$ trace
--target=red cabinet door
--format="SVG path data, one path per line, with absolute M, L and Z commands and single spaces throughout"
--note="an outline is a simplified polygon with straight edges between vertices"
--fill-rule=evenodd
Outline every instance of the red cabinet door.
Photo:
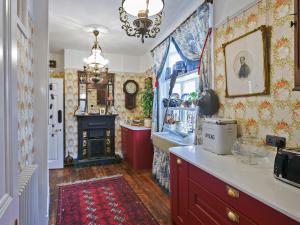
M 133 131 L 133 141 L 132 139 L 133 145 L 133 165 L 132 163 L 133 168 L 137 170 L 150 169 L 152 168 L 153 158 L 153 146 L 151 140 L 151 130 L 142 130 L 140 131 Z
M 171 208 L 172 218 L 173 222 L 177 225 L 185 225 L 189 223 L 187 223 L 188 217 L 188 163 L 183 160 L 172 154 L 170 156 L 170 172 L 171 176 L 170 178 L 171 204 Z

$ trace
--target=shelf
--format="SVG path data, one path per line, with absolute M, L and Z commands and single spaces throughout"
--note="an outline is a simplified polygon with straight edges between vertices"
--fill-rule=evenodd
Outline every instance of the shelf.
M 170 107 L 167 109 L 172 110 L 176 110 L 191 111 L 196 111 L 197 108 L 187 107 Z

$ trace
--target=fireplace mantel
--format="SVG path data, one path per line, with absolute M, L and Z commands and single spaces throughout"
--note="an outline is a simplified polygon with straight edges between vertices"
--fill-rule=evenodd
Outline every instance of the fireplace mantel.
M 116 156 L 115 151 L 115 119 L 117 115 L 98 115 L 77 115 L 78 125 L 78 157 L 77 164 L 83 165 L 84 164 L 90 165 L 91 164 L 105 164 L 114 163 L 119 161 L 119 157 Z

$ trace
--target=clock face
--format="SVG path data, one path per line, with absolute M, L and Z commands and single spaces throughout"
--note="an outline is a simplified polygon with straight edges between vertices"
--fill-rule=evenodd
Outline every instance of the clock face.
M 137 89 L 137 85 L 133 82 L 129 82 L 127 83 L 125 88 L 127 93 L 129 94 L 133 94 L 136 93 Z

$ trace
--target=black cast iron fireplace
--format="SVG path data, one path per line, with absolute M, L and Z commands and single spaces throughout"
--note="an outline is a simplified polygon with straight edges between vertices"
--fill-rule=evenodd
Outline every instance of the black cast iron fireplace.
M 77 116 L 78 120 L 78 163 L 81 164 L 102 163 L 100 164 L 114 163 L 116 159 L 115 150 L 115 119 L 116 115 L 81 115 Z

